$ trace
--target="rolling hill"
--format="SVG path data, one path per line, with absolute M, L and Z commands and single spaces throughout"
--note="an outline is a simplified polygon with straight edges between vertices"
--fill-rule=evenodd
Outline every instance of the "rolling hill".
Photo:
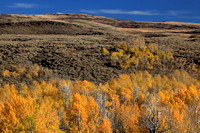
M 55 14 L 35 15 L 0 15 L 0 67 L 1 65 L 0 74 L 6 69 L 12 72 L 17 65 L 28 69 L 32 64 L 37 64 L 46 75 L 46 77 L 37 78 L 37 80 L 41 80 L 55 78 L 61 78 L 73 80 L 85 80 L 92 81 L 96 83 L 105 82 L 113 77 L 117 77 L 121 73 L 131 73 L 135 71 L 131 69 L 125 70 L 112 65 L 110 57 L 111 52 L 116 51 L 115 44 L 130 43 L 136 38 L 142 38 L 148 43 L 156 43 L 160 47 L 166 47 L 174 50 L 174 56 L 178 58 L 183 58 L 200 66 L 200 24 L 171 22 L 159 22 L 155 23 L 147 22 L 141 22 L 109 18 L 83 14 L 53 13 Z M 6 83 L 14 83 L 26 80 L 28 83 L 35 79 L 29 79 L 25 76 L 17 80 L 10 78 L 2 78 L 0 82 L 2 85 Z M 102 54 L 102 48 L 105 48 L 109 50 L 110 54 Z

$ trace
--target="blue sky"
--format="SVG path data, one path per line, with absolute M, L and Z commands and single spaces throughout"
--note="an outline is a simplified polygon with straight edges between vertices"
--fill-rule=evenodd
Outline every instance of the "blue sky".
M 90 14 L 100 16 L 130 20 L 139 21 L 159 22 L 164 21 L 192 22 L 200 23 L 200 0 L 111 0 L 55 0 L 6 0 L 1 2 L 0 7 L 0 14 L 44 14 L 60 12 L 63 13 L 77 13 Z

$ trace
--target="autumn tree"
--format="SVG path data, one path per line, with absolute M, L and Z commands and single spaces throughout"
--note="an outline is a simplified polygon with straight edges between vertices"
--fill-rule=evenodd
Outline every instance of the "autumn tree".
M 46 100 L 46 103 L 45 101 L 40 104 L 36 103 L 34 99 L 29 96 L 25 98 L 21 96 L 16 93 L 12 93 L 9 100 L 8 98 L 5 103 L 1 103 L 1 112 L 0 117 L 1 115 L 0 126 L 0 131 L 3 132 L 62 132 L 59 128 L 59 119 L 57 115 L 57 111 L 54 109 L 52 109 L 52 104 Z
M 170 118 L 168 118 L 169 114 L 170 114 L 168 109 L 166 108 L 159 107 L 158 100 L 156 100 L 152 95 L 149 100 L 148 100 L 146 104 L 141 111 L 141 115 L 139 119 L 139 126 L 140 126 L 148 130 L 150 133 L 163 132 L 170 130 L 172 127 L 172 122 Z
M 111 122 L 110 121 L 106 116 L 103 120 L 102 124 L 100 125 L 99 132 L 102 133 L 113 133 L 112 126 Z
M 76 93 L 73 97 L 73 101 L 69 106 L 67 109 L 67 114 L 68 118 L 67 118 L 69 122 L 69 128 L 71 132 L 96 132 L 99 124 L 99 109 L 98 105 L 94 100 L 94 98 L 90 96 L 88 99 L 83 95 Z

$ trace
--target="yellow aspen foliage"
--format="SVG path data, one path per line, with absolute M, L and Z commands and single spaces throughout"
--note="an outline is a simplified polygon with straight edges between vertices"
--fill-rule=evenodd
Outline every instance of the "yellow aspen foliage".
M 120 104 L 119 97 L 118 95 L 113 93 L 115 91 L 110 91 L 108 98 L 108 102 L 109 104 L 108 105 L 110 106 L 106 106 L 109 108 L 113 110 L 114 109 L 118 108 Z
M 173 127 L 174 129 L 172 130 L 177 131 L 181 133 L 186 133 L 188 130 L 188 122 L 189 124 L 188 120 L 184 120 L 185 118 L 184 117 L 188 118 L 186 117 L 186 111 L 185 110 L 181 111 L 178 109 L 174 109 L 173 112 Z
M 153 83 L 153 87 L 157 90 L 161 90 L 159 89 L 162 88 L 162 80 L 161 82 L 162 79 L 160 75 L 156 74 L 154 77 Z
M 162 105 L 167 105 L 168 103 L 169 98 L 168 95 L 167 97 L 168 93 L 167 91 L 161 92 L 163 91 L 159 91 L 158 94 L 158 96 L 162 99 L 160 101 Z
M 185 100 L 187 101 L 184 101 L 188 104 L 192 104 L 191 105 L 195 103 L 193 102 L 196 102 L 199 97 L 198 94 L 198 90 L 197 92 L 196 86 L 194 86 L 193 84 L 189 86 L 187 91 L 186 92 L 186 99 Z
M 122 93 L 121 91 L 122 99 L 124 102 L 131 102 L 132 94 L 132 93 L 129 89 L 125 88 L 122 88 Z
M 120 107 L 118 113 L 119 111 L 119 116 L 121 123 L 122 121 L 123 130 L 126 132 L 139 132 L 139 128 L 141 127 L 138 126 L 138 122 L 139 110 L 138 106 L 135 103 L 133 106 L 128 104 L 129 105 L 125 104 L 122 104 Z
M 138 96 L 137 101 L 137 102 L 139 106 L 144 103 L 145 99 L 145 97 L 144 93 L 141 92 Z
M 155 44 L 146 45 L 144 41 L 145 40 L 136 39 L 134 43 L 130 44 L 122 44 L 116 45 L 116 47 L 118 51 L 111 54 L 111 60 L 117 61 L 118 62 L 120 67 L 123 69 L 131 68 L 138 69 L 138 68 L 142 70 L 144 69 L 147 70 L 154 70 L 155 67 L 159 68 L 164 66 L 165 67 L 167 63 L 173 61 L 173 51 L 171 50 L 166 49 L 164 50 L 158 49 L 158 46 L 154 45 Z
M 112 133 L 113 132 L 112 127 L 112 125 L 110 121 L 106 116 L 103 120 L 102 124 L 100 125 L 99 132 L 102 133 Z
M 1 108 L 0 117 L 1 115 L 0 124 L 0 131 L 3 132 L 51 132 L 53 133 L 62 131 L 59 128 L 59 118 L 55 109 L 52 109 L 52 104 L 47 101 L 41 103 L 41 105 L 36 103 L 34 99 L 29 96 L 25 98 L 21 96 L 16 93 L 12 93 L 11 97 L 10 95 L 10 100 L 7 100 Z
M 4 102 L 9 99 L 10 99 L 10 98 L 12 94 L 17 92 L 16 89 L 15 85 L 11 85 L 7 84 L 2 88 L 0 88 L 0 100 Z
M 96 132 L 99 126 L 99 109 L 98 105 L 95 101 L 93 97 L 90 96 L 87 100 L 82 94 L 82 96 L 78 94 L 75 94 L 74 96 L 72 105 L 71 105 L 67 108 L 69 112 L 67 113 L 69 117 L 68 117 L 69 119 L 68 120 L 70 124 L 70 130 L 73 132 L 85 132 L 87 131 L 92 132 Z
M 96 91 L 96 86 L 91 82 L 85 80 L 83 81 L 79 81 L 77 82 L 75 88 L 74 86 L 75 91 L 81 93 L 79 94 L 84 94 L 85 96 L 89 96 L 87 95 L 91 94 Z
M 104 84 L 100 83 L 98 86 L 91 82 L 85 81 L 75 81 L 75 82 L 63 80 L 43 81 L 41 82 L 33 81 L 30 85 L 22 84 L 17 88 L 13 85 L 6 84 L 5 86 L 0 88 L 0 132 L 34 132 L 39 133 L 48 132 L 56 133 L 62 132 L 61 129 L 66 132 L 104 132 L 156 132 L 199 132 L 200 110 L 200 83 L 199 79 L 193 77 L 183 70 L 177 70 L 168 76 L 164 75 L 153 75 L 146 71 L 140 71 L 130 74 L 121 74 L 118 78 L 114 79 L 114 78 Z M 118 50 L 117 56 L 124 59 L 129 56 L 126 52 L 131 50 L 130 54 L 141 63 L 150 63 L 159 50 L 158 50 L 152 45 L 125 45 L 117 47 L 122 50 Z M 170 59 L 169 54 L 165 51 L 161 53 L 166 61 Z M 131 64 L 131 57 L 125 61 Z M 35 75 L 29 70 L 31 76 Z M 9 75 L 13 76 L 12 71 Z
M 40 84 L 41 88 L 44 89 L 46 88 L 46 82 L 43 80 Z
M 118 86 L 121 88 L 126 88 L 130 90 L 131 91 L 133 91 L 135 87 L 134 82 L 134 81 L 131 76 L 132 75 L 122 74 L 121 74 L 116 82 L 118 82 Z
M 67 109 L 67 114 L 70 127 L 70 131 L 73 132 L 97 132 L 97 131 L 99 127 L 99 120 L 100 122 L 99 115 L 99 107 L 97 103 L 95 102 L 94 98 L 90 96 L 88 99 L 83 95 L 76 93 L 73 97 L 73 102 L 72 102 Z
M 87 98 L 86 100 L 85 96 L 81 95 L 77 93 L 76 94 L 75 93 L 73 97 L 73 101 L 69 107 L 67 109 L 67 114 L 70 128 L 69 128 L 71 132 L 86 132 L 90 129 L 89 128 L 87 124 L 88 116 L 86 109 L 87 109 L 86 104 L 87 106 Z
M 34 101 L 31 97 L 25 98 L 16 94 L 17 93 L 12 93 L 10 100 L 8 100 L 5 104 L 4 102 L 4 107 L 1 112 L 0 117 L 1 115 L 2 119 L 0 123 L 0 130 L 1 132 L 5 130 L 9 131 L 10 132 L 15 132 L 28 131 L 32 131 L 34 126 L 32 122 L 33 122 L 31 117 L 32 117 L 34 112 L 33 101 Z
M 19 90 L 18 88 L 18 93 L 21 95 L 25 97 L 30 96 L 30 94 L 29 89 L 27 85 L 23 83 L 21 83 L 20 86 Z
M 19 74 L 24 74 L 26 70 L 24 67 L 17 67 L 16 70 Z
M 16 78 L 20 76 L 20 74 L 15 71 L 14 71 L 10 73 L 12 76 Z
M 154 44 L 152 43 L 148 45 L 149 50 L 153 53 L 156 53 L 158 51 L 158 47 Z
M 144 73 L 145 81 L 146 82 L 144 82 L 149 90 L 153 89 L 152 88 L 152 75 L 148 73 L 150 72 L 146 71 Z
M 140 110 L 137 104 L 134 104 L 132 108 L 133 111 L 132 112 L 129 119 L 128 132 L 141 132 L 144 130 L 140 129 L 142 128 L 138 126 L 139 121 L 138 120 L 139 116 L 140 118 Z
M 0 114 L 1 112 L 4 107 L 4 104 L 1 100 L 0 103 Z M 0 121 L 2 117 L 3 116 L 0 116 Z
M 106 48 L 102 48 L 102 53 L 105 54 L 109 54 L 109 52 Z
M 42 101 L 41 105 L 37 106 L 36 107 L 36 114 L 35 112 L 33 119 L 34 117 L 34 124 L 35 122 L 34 128 L 35 132 L 40 132 L 57 133 L 62 132 L 59 128 L 59 123 L 60 125 L 58 113 L 56 109 L 52 108 L 53 104 L 47 100 L 43 100 L 45 101 Z
M 44 84 L 46 85 L 42 85 L 41 83 L 41 87 L 43 92 L 43 96 L 54 96 L 57 92 L 57 88 L 53 86 L 54 85 L 50 82 L 46 83 Z
M 177 96 L 184 101 L 185 101 L 186 97 L 186 93 L 187 87 L 186 90 L 182 88 L 180 89 L 178 89 L 177 95 L 175 96 Z
M 27 70 L 27 76 L 31 76 L 28 78 L 34 78 L 38 77 L 38 72 L 40 71 L 40 67 L 36 64 L 35 64 L 28 69 Z
M 11 74 L 9 70 L 4 70 L 2 73 L 3 77 L 10 77 L 10 73 Z
M 111 59 L 114 60 L 118 60 L 119 59 L 118 56 L 118 52 L 113 52 L 111 55 Z
M 168 91 L 172 90 L 172 88 L 170 84 L 172 84 L 170 82 L 172 81 L 166 76 L 164 76 L 161 81 L 162 83 L 162 87 L 164 90 L 168 90 Z
M 88 102 L 86 106 L 87 110 L 88 118 L 88 125 L 91 133 L 92 132 L 97 132 L 98 130 L 100 118 L 99 117 L 99 107 L 97 103 L 95 102 L 94 98 L 90 96 L 88 100 Z
M 30 96 L 36 99 L 37 100 L 41 100 L 43 97 L 42 89 L 40 85 L 37 81 L 33 81 L 31 86 L 30 87 L 29 92 L 30 90 Z
M 46 83 L 45 81 L 42 81 L 40 85 L 36 83 L 34 85 L 32 90 L 34 90 L 34 95 L 40 99 L 42 98 L 45 99 L 45 98 L 52 102 L 53 106 L 53 107 L 57 108 L 64 107 L 65 103 L 63 94 L 62 93 L 57 87 L 55 81 L 50 81 Z M 41 97 L 38 97 L 39 96 Z

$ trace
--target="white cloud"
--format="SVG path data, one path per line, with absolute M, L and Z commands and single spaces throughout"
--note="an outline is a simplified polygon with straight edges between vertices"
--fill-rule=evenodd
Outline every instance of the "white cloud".
M 8 7 L 15 8 L 24 8 L 29 9 L 30 8 L 34 8 L 38 5 L 34 4 L 31 4 L 23 3 L 16 3 Z
M 195 16 L 193 17 L 189 17 L 191 18 L 200 19 L 200 16 Z
M 159 13 L 151 11 L 126 11 L 118 9 L 107 9 L 93 10 L 87 10 L 83 9 L 85 10 L 80 10 L 81 12 L 88 13 L 98 14 L 102 13 L 107 14 L 120 14 L 135 15 L 159 15 Z
M 182 17 L 178 17 L 180 18 L 193 19 L 200 19 L 200 16 L 180 16 Z
M 164 15 L 175 16 L 179 16 L 184 14 L 188 14 L 188 12 L 184 11 L 169 11 Z
M 178 17 L 182 17 L 184 16 L 186 18 L 185 16 L 189 16 L 187 15 L 192 13 L 185 11 L 176 11 L 170 10 L 172 11 L 159 12 L 154 10 L 148 11 L 138 11 L 132 10 L 134 11 L 128 11 L 117 9 L 108 9 L 92 10 L 88 10 L 84 9 L 79 11 L 84 13 L 99 14 L 118 14 L 133 15 L 139 15 L 148 16 L 153 15 L 157 16 L 155 15 L 166 16 Z M 189 17 L 192 18 L 200 18 L 197 16 L 193 17 Z

